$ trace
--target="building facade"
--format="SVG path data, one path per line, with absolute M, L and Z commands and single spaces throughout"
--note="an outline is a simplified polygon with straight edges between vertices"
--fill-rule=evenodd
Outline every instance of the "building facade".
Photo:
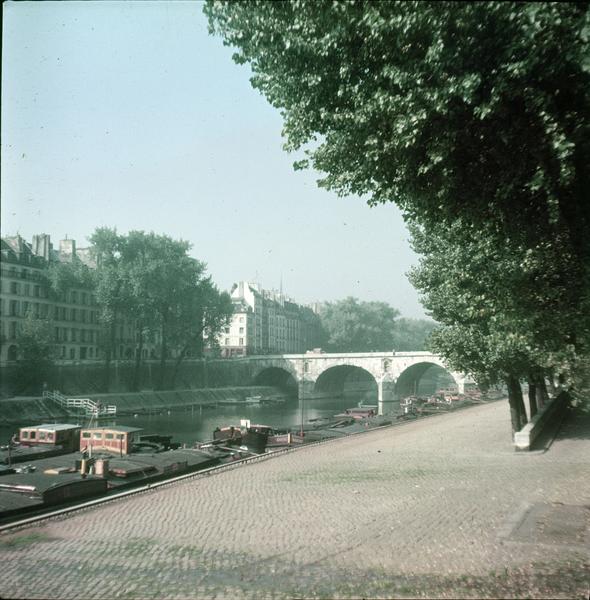
M 233 285 L 231 292 L 234 311 L 231 323 L 217 338 L 222 358 L 229 358 L 250 355 L 273 354 L 300 353 L 318 346 L 320 341 L 321 329 L 319 317 L 311 307 L 298 304 L 280 292 L 260 289 L 259 284 L 243 281 Z
M 48 269 L 51 261 L 71 261 L 76 259 L 75 240 L 62 240 L 59 251 L 54 250 L 47 234 L 33 236 L 33 243 L 26 242 L 20 235 L 1 238 L 0 273 L 0 362 L 11 362 L 23 357 L 19 344 L 19 334 L 27 319 L 41 320 L 49 327 L 55 357 L 59 359 L 78 360 L 94 359 L 99 357 L 99 340 L 98 307 L 92 290 L 79 288 L 66 290 L 58 294 L 52 292 L 48 277 Z

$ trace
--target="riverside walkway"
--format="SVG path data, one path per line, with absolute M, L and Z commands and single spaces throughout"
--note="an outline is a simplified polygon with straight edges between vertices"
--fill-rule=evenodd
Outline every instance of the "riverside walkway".
M 161 598 L 462 597 L 587 598 L 590 585 L 588 521 L 590 514 L 590 422 L 588 417 L 567 421 L 548 451 L 524 454 L 512 451 L 508 402 L 501 401 L 308 447 L 209 476 L 203 476 L 0 535 L 0 598 Z

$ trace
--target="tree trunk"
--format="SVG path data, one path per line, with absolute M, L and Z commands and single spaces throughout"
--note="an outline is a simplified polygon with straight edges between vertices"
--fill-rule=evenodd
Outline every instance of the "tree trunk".
M 165 319 L 162 320 L 160 335 L 161 335 L 160 354 L 159 379 L 157 389 L 162 390 L 164 389 L 165 377 L 166 359 L 167 345 L 166 340 L 166 336 Z
M 172 389 L 175 389 L 177 377 L 180 365 L 184 359 L 191 343 L 192 342 L 197 342 L 200 337 L 201 339 L 204 329 L 205 328 L 201 328 L 198 333 L 186 342 L 177 358 L 176 359 L 172 376 L 172 384 L 171 382 Z
M 536 393 L 537 387 L 536 381 L 533 375 L 528 376 L 528 390 L 529 410 L 530 420 L 536 415 L 537 411 Z
M 537 386 L 536 390 L 537 394 L 537 404 L 539 408 L 544 407 L 548 402 L 549 398 L 546 384 L 545 379 L 541 373 L 537 382 Z
M 141 325 L 137 328 L 139 336 L 138 345 L 136 349 L 134 375 L 132 387 L 132 391 L 139 391 L 140 375 L 140 371 L 142 358 L 143 342 L 143 326 Z
M 522 391 L 519 380 L 514 376 L 509 376 L 506 380 L 508 390 L 508 394 L 511 416 L 511 422 L 513 434 L 522 429 L 527 422 L 526 413 L 523 400 Z
M 109 338 L 106 345 L 105 360 L 104 390 L 107 394 L 110 390 L 111 372 L 111 363 L 113 355 L 113 351 L 115 346 L 116 330 L 116 317 L 113 317 L 109 330 Z
M 175 361 L 171 384 L 171 389 L 175 389 L 176 385 L 176 381 L 180 365 L 185 356 L 188 349 L 188 342 L 182 349 Z

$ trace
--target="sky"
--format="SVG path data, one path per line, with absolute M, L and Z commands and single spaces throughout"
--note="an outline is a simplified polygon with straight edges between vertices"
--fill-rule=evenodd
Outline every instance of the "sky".
M 90 2 L 23 2 L 3 4 L 1 210 L 3 236 L 19 234 L 29 241 L 37 233 L 49 233 L 55 248 L 67 236 L 83 248 L 96 226 L 115 227 L 121 234 L 133 230 L 153 231 L 192 243 L 191 255 L 205 262 L 214 281 L 223 290 L 239 280 L 257 281 L 266 289 L 280 289 L 300 303 L 334 301 L 351 295 L 364 301 L 387 301 L 406 317 L 421 318 L 425 315 L 417 294 L 404 275 L 419 260 L 409 246 L 409 236 L 398 209 L 393 204 L 370 208 L 361 197 L 340 197 L 317 187 L 318 172 L 292 170 L 295 157 L 282 150 L 282 117 L 249 83 L 249 67 L 235 65 L 221 38 L 210 36 L 200 2 Z

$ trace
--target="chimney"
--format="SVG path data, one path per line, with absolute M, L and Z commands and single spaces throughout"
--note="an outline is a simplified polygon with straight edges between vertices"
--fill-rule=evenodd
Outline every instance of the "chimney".
M 47 234 L 40 234 L 38 235 L 34 235 L 32 241 L 32 250 L 35 255 L 43 258 L 47 261 L 49 261 L 50 257 L 51 244 L 50 240 L 50 236 Z
M 60 241 L 60 260 L 64 262 L 72 262 L 72 261 L 76 255 L 76 244 L 75 240 L 69 240 L 66 235 L 66 239 Z

